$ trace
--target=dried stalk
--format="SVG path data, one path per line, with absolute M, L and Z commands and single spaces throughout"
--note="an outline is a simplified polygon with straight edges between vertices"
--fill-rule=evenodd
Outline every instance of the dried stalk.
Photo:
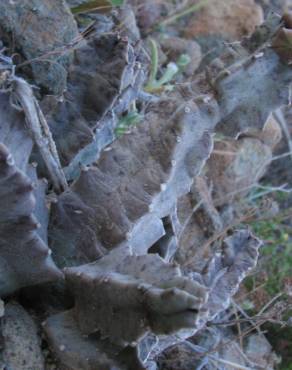
M 13 96 L 20 104 L 25 114 L 27 124 L 34 141 L 38 148 L 50 174 L 54 189 L 57 192 L 62 192 L 68 187 L 66 179 L 62 169 L 56 147 L 47 122 L 42 112 L 37 100 L 34 95 L 31 87 L 24 79 L 14 76 L 12 80 L 12 92 Z

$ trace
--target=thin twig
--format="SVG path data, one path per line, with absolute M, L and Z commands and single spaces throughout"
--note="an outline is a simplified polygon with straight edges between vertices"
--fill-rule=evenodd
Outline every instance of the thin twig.
M 67 44 L 64 45 L 43 54 L 37 57 L 27 60 L 22 63 L 19 64 L 15 67 L 18 69 L 35 62 L 55 62 L 51 59 L 47 59 L 54 56 L 62 56 L 68 53 L 70 53 L 78 47 L 80 46 L 80 44 L 92 34 L 94 30 L 94 25 L 96 22 L 94 21 L 81 33 Z
M 280 292 L 275 296 L 262 308 L 258 314 L 258 316 L 262 315 L 267 309 L 269 307 L 278 299 L 285 293 L 282 292 Z
M 287 184 L 284 184 L 277 187 L 267 186 L 258 185 L 255 186 L 260 189 L 265 189 L 265 190 L 261 192 L 254 195 L 249 196 L 247 200 L 252 201 L 259 198 L 271 193 L 274 192 L 290 193 L 292 192 L 292 188 L 286 189 Z
M 202 205 L 203 204 L 203 200 L 200 200 L 192 209 L 191 213 L 190 214 L 187 218 L 182 226 L 181 230 L 180 230 L 178 238 L 180 238 L 185 230 L 185 229 L 189 223 L 191 219 L 193 216 Z
M 232 299 L 232 303 L 236 308 L 245 318 L 252 326 L 256 327 L 253 318 L 251 318 L 239 304 Z M 263 335 L 260 329 L 258 328 L 257 330 L 259 335 Z
M 239 318 L 238 312 L 236 307 L 233 305 L 234 312 L 236 319 L 237 322 L 236 323 L 237 328 L 238 332 L 238 335 L 240 347 L 243 351 L 243 343 L 241 327 L 240 323 Z
M 241 192 L 249 190 L 257 186 L 262 186 L 257 183 L 256 182 L 252 184 L 238 189 L 232 192 L 230 192 L 225 195 L 220 197 L 214 198 L 214 204 L 215 206 L 220 204 L 222 202 L 227 200 L 231 197 L 241 193 Z M 292 155 L 292 152 L 289 151 L 279 155 L 275 156 L 270 160 L 266 161 L 259 169 L 259 172 L 267 165 L 271 162 L 281 159 L 282 159 L 291 155 Z
M 250 369 L 252 368 L 248 367 L 229 361 L 224 359 L 211 356 L 209 356 L 211 361 L 216 366 L 217 366 L 216 362 L 218 362 L 227 365 L 231 366 L 235 369 L 244 370 L 252 370 Z

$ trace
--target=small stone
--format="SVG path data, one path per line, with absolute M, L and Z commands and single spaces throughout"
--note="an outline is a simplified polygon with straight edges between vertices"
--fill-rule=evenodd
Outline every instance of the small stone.
M 195 13 L 193 17 L 191 17 L 189 23 L 185 28 L 185 35 L 187 38 L 191 38 L 213 34 L 214 35 L 220 35 L 230 40 L 238 40 L 247 35 L 251 34 L 255 29 L 259 25 L 263 22 L 264 18 L 262 8 L 253 0 L 226 0 L 218 2 L 209 2 L 199 11 Z
M 27 370 L 44 370 L 44 361 L 43 354 L 40 347 L 40 336 L 39 338 L 37 327 L 34 321 L 27 311 L 25 311 L 23 307 L 16 303 L 9 303 L 5 305 L 5 314 L 1 323 L 1 328 L 3 337 L 2 350 L 2 354 L 5 359 L 5 368 Z

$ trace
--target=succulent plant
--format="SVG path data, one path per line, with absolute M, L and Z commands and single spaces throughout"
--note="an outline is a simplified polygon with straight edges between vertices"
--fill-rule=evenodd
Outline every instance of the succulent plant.
M 55 265 L 51 257 L 51 251 L 38 235 L 36 231 L 40 226 L 33 214 L 35 203 L 33 192 L 33 185 L 28 177 L 15 166 L 13 157 L 9 152 L 5 145 L 0 144 L 0 197 L 1 201 L 0 224 L 1 244 L 0 242 L 1 258 L 0 294 L 3 296 L 10 294 L 22 287 L 41 283 L 56 280 L 62 277 L 62 273 Z
M 160 98 L 141 92 L 148 64 L 137 41 L 139 35 L 134 24 L 120 35 L 114 29 L 115 11 L 109 23 L 103 15 L 97 15 L 94 24 L 85 30 L 90 35 L 76 51 L 66 73 L 67 89 L 63 100 L 47 95 L 39 104 L 27 82 L 17 76 L 11 58 L 0 56 L 0 232 L 0 294 L 5 297 L 23 287 L 42 284 L 36 291 L 51 289 L 56 296 L 70 293 L 75 303 L 60 304 L 43 324 L 50 345 L 62 365 L 75 370 L 154 369 L 163 351 L 195 335 L 225 311 L 243 279 L 256 264 L 261 242 L 246 229 L 228 228 L 223 212 L 213 200 L 212 190 L 203 176 L 202 171 L 213 150 L 213 135 L 215 131 L 228 136 L 227 141 L 237 148 L 249 144 L 255 132 L 262 130 L 274 110 L 289 102 L 289 86 L 292 80 L 289 51 L 285 49 L 291 18 L 273 16 L 250 37 L 239 44 L 228 46 L 222 55 L 200 69 L 196 79 Z M 116 137 L 118 122 L 135 110 L 136 100 L 141 110 L 141 122 L 128 134 Z M 56 160 L 55 164 L 64 186 L 58 184 L 43 165 L 48 147 Z M 30 125 L 31 113 L 43 125 L 33 132 Z M 65 280 L 60 284 L 44 285 L 45 282 L 57 282 L 64 275 L 58 268 L 64 268 Z M 267 150 L 265 158 L 270 159 L 271 149 L 261 142 L 260 148 Z M 216 173 L 218 168 L 210 159 L 209 171 Z M 214 189 L 219 192 L 218 176 L 214 176 Z M 31 163 L 32 158 L 39 163 L 37 170 Z M 48 183 L 41 179 L 42 175 L 48 177 Z M 6 24 L 0 15 L 0 25 Z M 27 87 L 20 92 L 19 85 Z M 110 31 L 105 36 L 101 30 Z

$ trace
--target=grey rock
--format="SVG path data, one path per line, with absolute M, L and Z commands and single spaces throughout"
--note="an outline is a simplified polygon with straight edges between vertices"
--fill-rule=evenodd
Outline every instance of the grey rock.
M 0 2 L 0 25 L 4 32 L 13 32 L 15 42 L 17 47 L 23 54 L 27 61 L 36 59 L 31 63 L 34 80 L 40 85 L 55 94 L 62 94 L 66 86 L 67 68 L 70 61 L 70 57 L 68 51 L 64 52 L 55 53 L 56 49 L 62 50 L 63 46 L 68 46 L 78 35 L 78 29 L 73 17 L 66 4 L 63 0 L 56 0 L 53 5 L 51 1 L 27 0 L 18 0 L 11 2 Z M 42 61 L 34 58 L 44 57 Z
M 67 311 L 63 313 L 54 315 L 50 317 L 44 322 L 43 326 L 49 340 L 50 346 L 61 365 L 65 365 L 67 370 L 127 370 L 124 368 L 119 366 L 117 359 L 115 361 L 115 353 L 117 349 L 109 346 L 108 354 L 105 354 L 106 344 L 102 344 L 101 340 L 97 338 L 82 335 L 74 318 L 72 311 Z
M 242 137 L 237 140 L 228 138 L 216 143 L 214 147 L 214 154 L 211 155 L 206 167 L 206 175 L 214 185 L 214 198 L 217 206 L 234 203 L 247 194 L 255 187 L 260 179 L 264 174 L 273 156 L 271 148 L 256 137 Z
M 37 327 L 31 316 L 19 304 L 13 303 L 8 303 L 5 307 L 5 314 L 2 320 L 2 335 L 4 343 L 3 350 L 3 357 L 7 368 L 15 370 L 44 370 L 44 361 L 40 345 L 41 340 L 37 332 Z

